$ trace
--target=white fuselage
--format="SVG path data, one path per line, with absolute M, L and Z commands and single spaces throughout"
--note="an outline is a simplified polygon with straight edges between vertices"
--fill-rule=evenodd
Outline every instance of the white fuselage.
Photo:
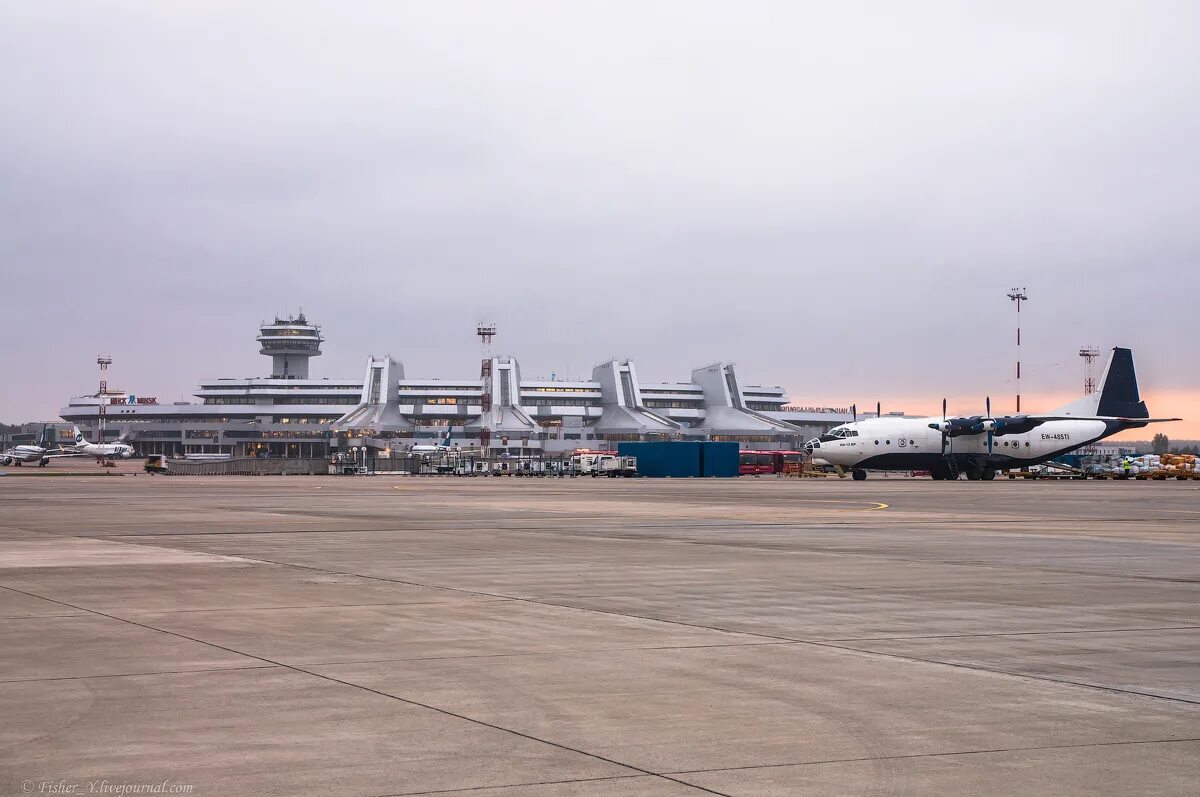
M 132 446 L 122 443 L 115 443 L 93 444 L 84 440 L 76 443 L 72 448 L 74 453 L 90 456 L 106 458 L 130 458 L 133 454 Z
M 992 467 L 1015 467 L 1042 462 L 1120 431 L 1102 420 L 1048 420 L 1027 433 L 995 435 L 989 456 L 987 434 L 966 434 L 946 439 L 944 450 L 942 432 L 929 426 L 943 419 L 931 418 L 874 418 L 843 425 L 822 436 L 812 452 L 814 457 L 845 468 L 892 469 L 903 470 L 924 468 L 923 462 L 937 463 L 948 456 L 978 461 Z
M 46 449 L 39 446 L 23 445 L 19 445 L 4 451 L 1 456 L 5 465 L 11 462 L 26 463 L 40 462 L 46 455 Z

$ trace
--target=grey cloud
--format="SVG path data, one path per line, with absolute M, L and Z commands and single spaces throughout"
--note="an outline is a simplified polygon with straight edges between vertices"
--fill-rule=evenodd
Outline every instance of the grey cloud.
M 500 323 L 499 347 L 519 355 L 529 373 L 586 373 L 593 362 L 614 354 L 637 357 L 644 378 L 682 378 L 691 367 L 719 358 L 738 361 L 747 378 L 785 384 L 799 402 L 832 402 L 920 392 L 1000 392 L 1010 380 L 1012 318 L 1004 290 L 1026 284 L 1029 388 L 1068 391 L 1079 379 L 1072 351 L 1083 343 L 1134 345 L 1142 368 L 1170 388 L 1193 388 L 1200 359 L 1176 320 L 1195 318 L 1200 121 L 1200 12 L 1194 4 L 1008 3 L 983 12 L 966 4 L 676 3 L 329 3 L 6 4 L 0 12 L 0 258 L 8 330 L 30 329 L 8 344 L 0 420 L 51 416 L 67 396 L 92 388 L 94 348 L 113 353 L 123 385 L 177 397 L 201 377 L 260 373 L 251 337 L 260 317 L 304 305 L 330 337 L 317 373 L 354 377 L 364 353 L 390 351 L 418 375 L 461 375 L 475 370 L 474 320 L 485 315 Z

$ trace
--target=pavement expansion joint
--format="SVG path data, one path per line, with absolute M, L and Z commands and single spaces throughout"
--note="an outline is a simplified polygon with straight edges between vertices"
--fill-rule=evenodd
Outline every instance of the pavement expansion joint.
M 511 653 L 449 655 L 318 662 L 306 662 L 303 666 L 307 667 L 369 664 L 401 662 L 444 661 L 488 659 L 540 658 L 559 657 L 596 653 L 636 652 L 678 650 L 692 650 L 795 645 L 804 643 L 789 641 L 772 641 L 768 640 L 734 643 L 694 644 L 688 645 L 624 646 L 596 648 L 579 648 Z
M 58 681 L 77 681 L 134 677 L 178 675 L 189 675 L 201 673 L 217 673 L 236 672 L 248 670 L 275 669 L 280 665 L 263 664 L 259 665 L 218 667 L 163 671 L 154 671 L 100 674 L 73 676 L 0 680 L 0 684 L 49 682 Z
M 616 775 L 603 777 L 527 782 L 438 790 L 429 790 L 402 792 L 390 792 L 385 794 L 373 795 L 373 797 L 424 797 L 428 795 L 453 794 L 471 794 L 475 793 L 486 794 L 486 792 L 502 789 L 522 788 L 587 783 L 598 783 L 652 777 L 639 773 L 633 773 L 626 775 Z
M 986 749 L 982 749 L 861 757 L 797 761 L 780 763 L 750 764 L 745 766 L 673 771 L 664 774 L 682 776 L 713 772 L 779 768 L 879 761 L 954 757 L 1005 753 L 1096 748 L 1139 745 L 1171 744 L 1200 742 L 1200 737 L 1139 740 L 1126 740 L 1111 742 L 1092 742 L 1072 744 L 1043 745 Z
M 839 643 L 921 640 L 987 638 L 1002 637 L 1081 635 L 1148 632 L 1186 630 L 1200 630 L 1200 626 L 1192 625 L 1176 626 L 1134 627 L 1065 630 L 1019 631 L 987 633 L 895 636 L 851 637 L 830 639 L 825 641 Z

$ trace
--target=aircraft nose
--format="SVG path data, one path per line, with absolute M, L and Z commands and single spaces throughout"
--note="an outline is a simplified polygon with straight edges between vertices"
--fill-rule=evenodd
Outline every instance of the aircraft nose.
M 813 438 L 804 444 L 804 449 L 807 453 L 812 454 L 816 449 L 820 447 L 819 439 Z

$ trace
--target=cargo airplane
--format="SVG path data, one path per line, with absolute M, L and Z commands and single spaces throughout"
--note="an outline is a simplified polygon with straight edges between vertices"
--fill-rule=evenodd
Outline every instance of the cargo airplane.
M 942 417 L 913 418 L 876 417 L 841 425 L 808 442 L 804 447 L 817 460 L 851 471 L 854 480 L 865 480 L 868 470 L 928 470 L 934 480 L 957 479 L 964 472 L 969 480 L 993 480 L 996 470 L 1040 464 L 1118 433 L 1153 423 L 1181 420 L 1177 418 L 1151 418 L 1144 402 L 1140 399 L 1131 349 L 1113 348 L 1099 391 L 1046 414 L 1021 414 L 992 417 L 988 398 L 986 414 L 967 417 L 947 417 L 944 399 Z

